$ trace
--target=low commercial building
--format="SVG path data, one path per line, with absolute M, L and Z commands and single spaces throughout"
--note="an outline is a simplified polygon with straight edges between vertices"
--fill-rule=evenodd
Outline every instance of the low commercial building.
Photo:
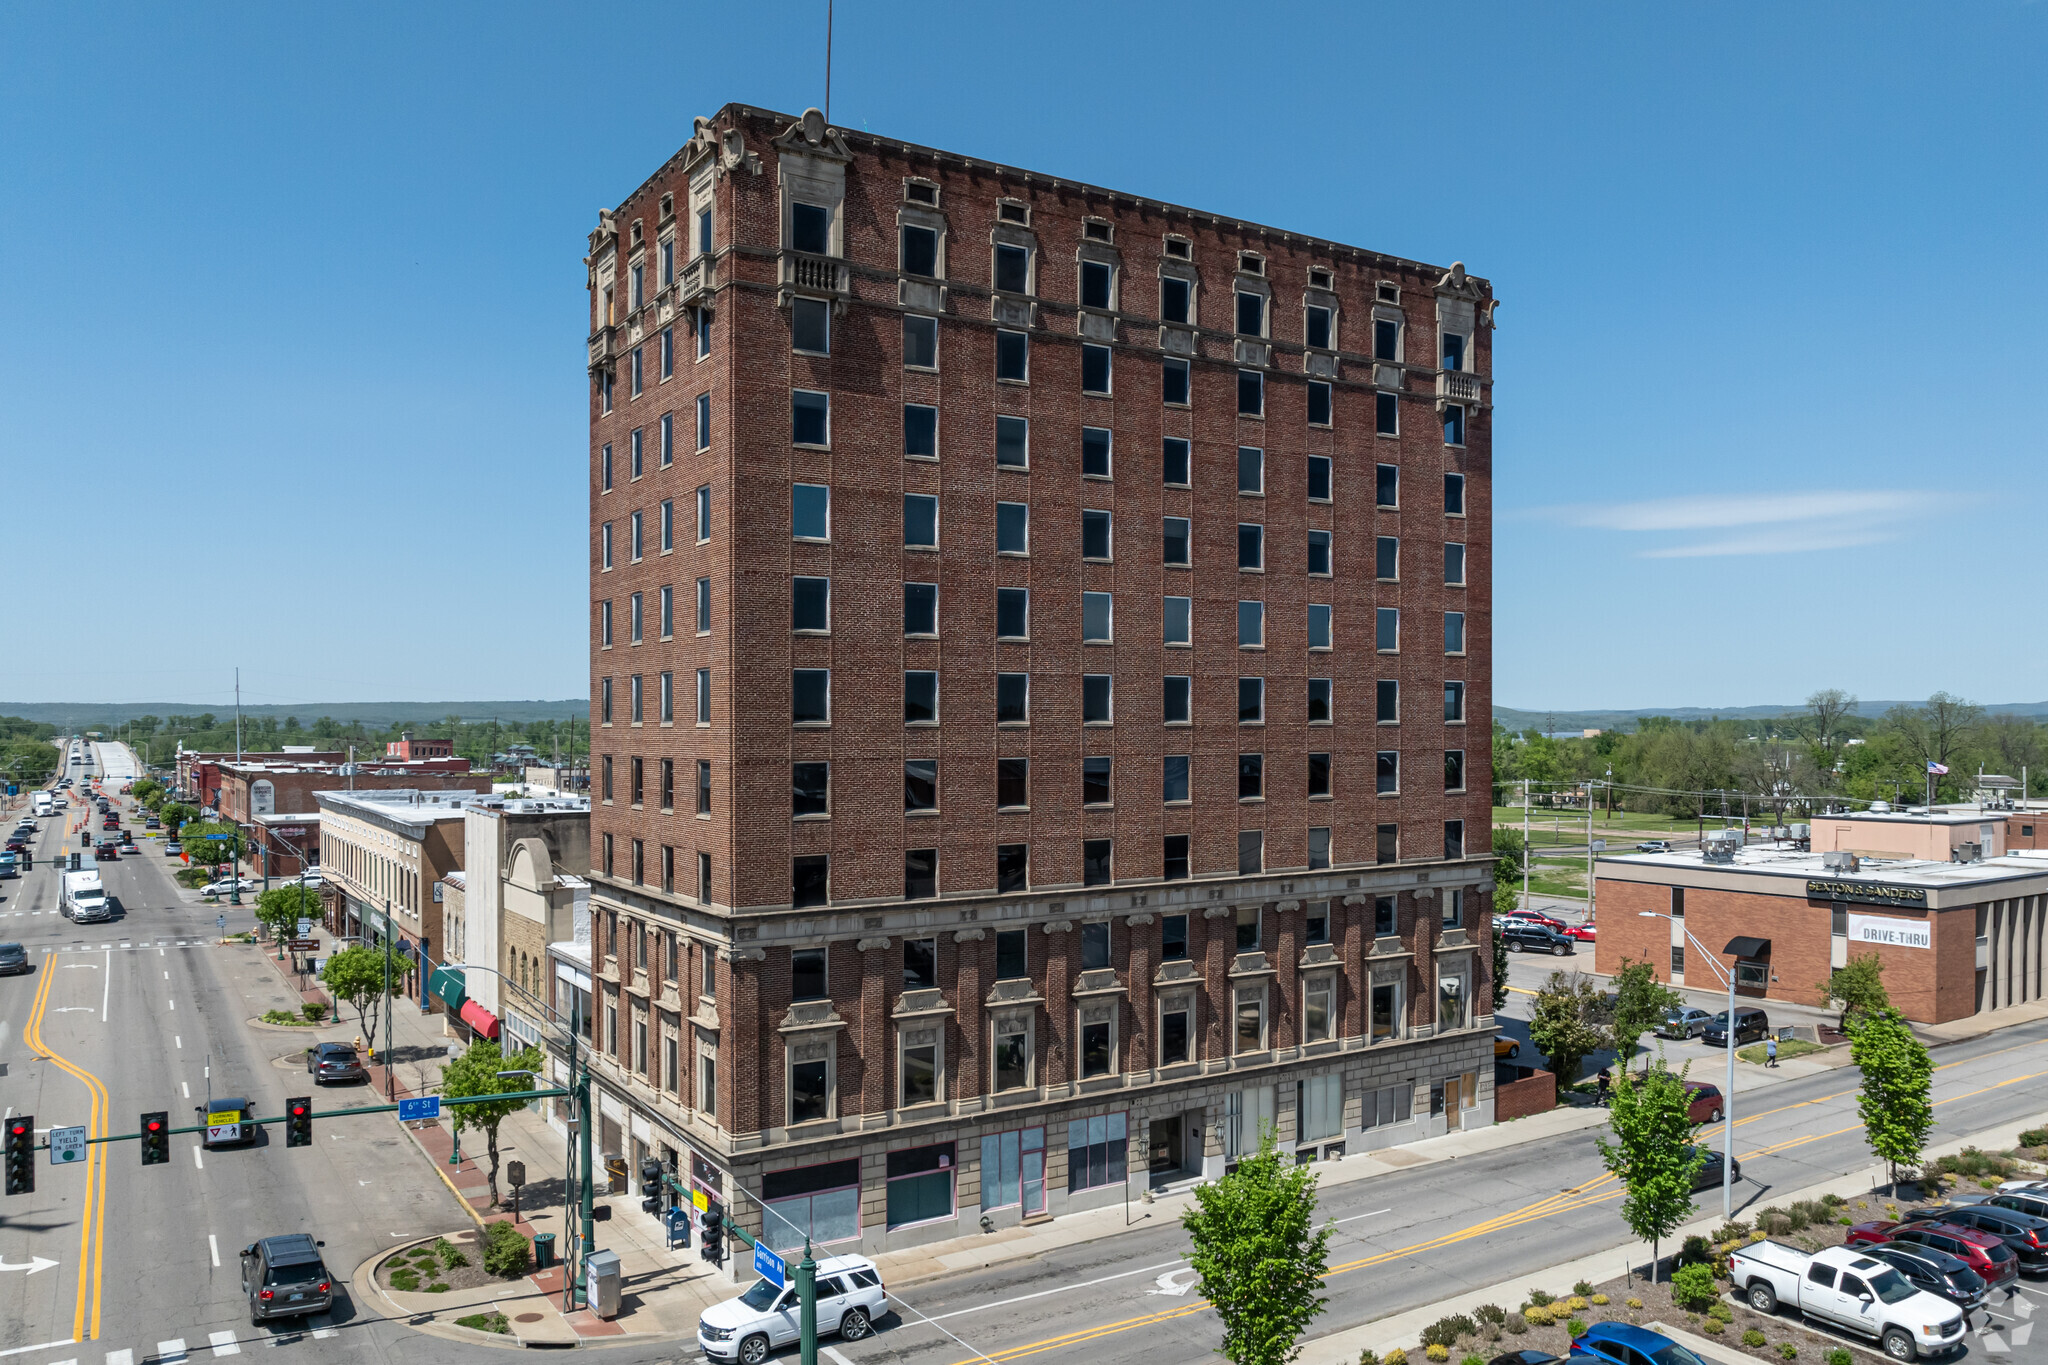
M 1809 826 L 1811 849 L 1814 853 L 1845 852 L 1864 859 L 1949 861 L 1962 849 L 1986 859 L 2007 853 L 2008 812 L 1965 806 L 1894 809 L 1880 805 L 1870 810 L 1814 817 Z
M 250 821 L 247 860 L 255 875 L 288 878 L 319 866 L 319 833 L 320 817 L 317 809 L 309 799 L 305 811 L 257 815 Z
M 586 798 L 491 799 L 466 806 L 460 914 L 443 905 L 448 936 L 446 960 L 453 967 L 487 967 L 463 974 L 465 1001 L 459 1016 L 476 1036 L 498 1038 L 502 1027 L 507 1047 L 539 1043 L 545 1023 L 548 995 L 547 944 L 572 937 L 572 915 L 579 898 L 587 899 L 589 882 L 566 869 L 587 867 L 589 852 L 589 802 Z
M 1669 984 L 1721 989 L 1731 971 L 1741 997 L 1825 1007 L 1827 977 L 1852 957 L 1875 953 L 1883 965 L 1883 982 L 1894 1004 L 1913 1022 L 1941 1023 L 2042 997 L 2044 938 L 2048 938 L 2048 854 L 2024 850 L 1979 860 L 1968 848 L 1950 860 L 1877 857 L 1775 844 L 1602 857 L 1596 864 L 1596 899 L 1600 910 L 1595 969 L 1612 974 L 1626 961 L 1648 961 Z M 1907 836 L 1851 821 L 1849 837 L 1865 841 Z M 1949 828 L 1937 820 L 1924 824 L 1912 837 L 1944 839 Z M 1817 820 L 1812 837 L 1819 844 L 1824 826 Z
M 213 804 L 221 819 L 243 824 L 280 812 L 308 812 L 315 809 L 314 794 L 323 791 L 446 791 L 488 794 L 492 788 L 489 774 L 470 773 L 468 760 L 447 758 L 378 762 L 373 764 L 311 763 L 263 755 L 213 765 Z
M 452 740 L 416 737 L 410 732 L 404 732 L 399 740 L 387 742 L 385 752 L 386 759 L 410 760 L 451 758 L 454 754 Z

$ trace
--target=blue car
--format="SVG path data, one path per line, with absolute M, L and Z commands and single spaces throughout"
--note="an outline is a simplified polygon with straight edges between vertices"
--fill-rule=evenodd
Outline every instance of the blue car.
M 1704 1365 L 1698 1356 L 1661 1334 L 1631 1325 L 1615 1322 L 1601 1322 L 1592 1325 L 1570 1344 L 1574 1355 L 1584 1354 L 1596 1357 L 1608 1365 Z

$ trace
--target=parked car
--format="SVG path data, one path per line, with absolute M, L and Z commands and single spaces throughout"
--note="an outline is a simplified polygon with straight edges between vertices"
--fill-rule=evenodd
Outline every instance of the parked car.
M 1499 918 L 1502 924 L 1516 922 L 1535 923 L 1562 932 L 1566 926 L 1562 919 L 1531 909 L 1517 909 L 1508 912 Z
M 1511 1059 L 1519 1056 L 1520 1044 L 1519 1040 L 1505 1037 L 1497 1036 L 1494 1043 L 1494 1053 L 1496 1060 Z
M 1879 1342 L 1887 1357 L 1907 1363 L 1924 1354 L 1945 1353 L 1963 1344 L 1965 1316 L 1947 1299 L 1915 1288 L 1895 1268 L 1852 1247 L 1829 1248 L 1811 1255 L 1783 1243 L 1768 1240 L 1739 1248 L 1730 1254 L 1730 1280 L 1755 1312 L 1771 1315 L 1782 1303 L 1806 1316 Z
M 1942 1251 L 1964 1262 L 1993 1288 L 2016 1282 L 2019 1260 L 2001 1238 L 1969 1228 L 1936 1222 L 1903 1223 L 1892 1220 L 1875 1220 L 1852 1225 L 1845 1239 L 1846 1246 L 1893 1243 Z
M 1694 1178 L 1694 1191 L 1719 1188 L 1723 1185 L 1722 1153 L 1712 1149 L 1704 1149 L 1704 1158 Z M 1729 1183 L 1742 1180 L 1739 1158 L 1730 1162 Z
M 1575 942 L 1556 930 L 1540 924 L 1522 921 L 1508 921 L 1500 931 L 1509 952 L 1533 951 L 1550 953 L 1557 956 L 1572 955 L 1575 951 Z
M 794 1282 L 784 1289 L 763 1278 L 738 1297 L 706 1308 L 698 1323 L 698 1344 L 709 1359 L 761 1365 L 775 1348 L 796 1340 L 799 1330 L 799 1310 Z M 816 1274 L 816 1328 L 820 1335 L 836 1331 L 844 1340 L 857 1340 L 872 1334 L 872 1320 L 887 1311 L 887 1291 L 873 1262 L 860 1256 L 841 1256 L 818 1262 Z
M 2039 1218 L 2048 1218 L 2048 1188 L 2007 1190 L 2002 1187 L 1999 1192 L 1981 1201 L 1987 1205 L 2011 1210 Z
M 306 1050 L 307 1068 L 316 1085 L 345 1080 L 368 1081 L 368 1074 L 352 1045 L 339 1042 L 324 1042 Z
M 1670 1012 L 1655 1030 L 1659 1037 L 1683 1039 L 1701 1035 L 1714 1017 L 1708 1011 L 1695 1007 L 1681 1007 Z
M 0 974 L 26 974 L 34 972 L 33 964 L 21 943 L 0 943 Z
M 1715 1047 L 1738 1046 L 1744 1043 L 1763 1040 L 1771 1033 L 1768 1018 L 1764 1010 L 1752 1008 L 1738 1008 L 1735 1012 L 1734 1037 L 1730 1042 L 1727 1011 L 1719 1012 L 1712 1017 L 1700 1035 L 1704 1044 Z
M 1865 1254 L 1892 1266 L 1914 1287 L 1947 1299 L 1967 1310 L 1982 1304 L 1988 1290 L 1986 1282 L 1962 1260 L 1931 1248 L 1899 1243 L 1886 1243 L 1863 1248 Z
M 1638 842 L 1637 851 L 1644 853 L 1664 853 L 1672 851 L 1672 845 L 1670 841 L 1662 839 L 1654 839 Z
M 1574 1358 L 1583 1353 L 1607 1365 L 1702 1365 L 1698 1356 L 1686 1348 L 1655 1332 L 1625 1323 L 1606 1321 L 1593 1324 L 1580 1336 L 1571 1341 Z
M 206 896 L 222 896 L 232 894 L 238 890 L 243 893 L 254 891 L 258 885 L 253 879 L 229 877 L 212 882 L 202 887 L 202 894 Z
M 176 839 L 170 839 L 165 841 L 162 849 L 167 856 L 181 856 L 183 851 L 181 842 Z
M 321 887 L 324 883 L 323 873 L 317 868 L 312 868 L 301 873 L 297 879 L 299 885 L 315 888 Z
M 2016 1257 L 2021 1271 L 2048 1271 L 2048 1220 L 2007 1208 L 1980 1203 L 1911 1210 L 1904 1215 L 1904 1223 L 1939 1222 L 1970 1229 L 2000 1238 Z
M 333 1281 L 318 1251 L 325 1243 L 301 1233 L 264 1238 L 243 1249 L 240 1255 L 242 1285 L 248 1301 L 252 1326 L 276 1318 L 300 1317 L 329 1310 L 333 1305 Z
M 1580 942 L 1596 942 L 1596 924 L 1590 920 L 1576 924 L 1567 926 L 1563 931 L 1568 937 Z
M 1719 1122 L 1724 1116 L 1724 1107 L 1722 1093 L 1717 1086 L 1711 1083 L 1687 1080 L 1684 1084 L 1688 1097 L 1688 1117 L 1694 1124 L 1705 1124 Z

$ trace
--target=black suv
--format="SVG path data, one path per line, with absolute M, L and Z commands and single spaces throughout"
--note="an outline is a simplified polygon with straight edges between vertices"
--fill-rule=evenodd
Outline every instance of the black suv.
M 1553 929 L 1539 924 L 1523 922 L 1506 924 L 1498 930 L 1509 952 L 1533 951 L 1550 953 L 1557 956 L 1575 954 L 1575 941 Z
M 333 1305 L 333 1282 L 318 1251 L 325 1244 L 302 1233 L 264 1238 L 243 1249 L 240 1255 L 242 1282 L 248 1300 L 252 1326 L 271 1319 L 303 1316 L 328 1311 Z
M 30 959 L 21 943 L 0 943 L 0 974 L 17 974 L 32 973 L 34 969 Z
M 1738 1007 L 1735 1013 L 1734 1036 L 1732 1042 L 1729 1037 L 1728 1016 L 1726 1010 L 1716 1014 L 1701 1033 L 1702 1042 L 1709 1047 L 1739 1046 L 1748 1042 L 1765 1040 L 1771 1032 L 1767 1014 L 1761 1009 Z
M 1968 1228 L 2000 1238 L 2018 1260 L 2020 1269 L 2031 1272 L 2048 1271 L 2048 1220 L 2011 1209 L 1983 1204 L 1964 1205 L 1912 1210 L 1905 1215 L 1906 1222 L 1937 1221 Z

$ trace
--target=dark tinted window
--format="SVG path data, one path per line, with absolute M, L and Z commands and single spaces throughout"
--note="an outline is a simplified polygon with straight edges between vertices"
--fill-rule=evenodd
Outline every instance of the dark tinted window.
M 269 1266 L 264 1283 L 269 1286 L 294 1285 L 315 1283 L 326 1278 L 324 1265 L 317 1260 L 290 1264 Z
M 796 202 L 791 209 L 791 244 L 794 250 L 816 254 L 826 254 L 829 250 L 830 211 L 822 207 Z

